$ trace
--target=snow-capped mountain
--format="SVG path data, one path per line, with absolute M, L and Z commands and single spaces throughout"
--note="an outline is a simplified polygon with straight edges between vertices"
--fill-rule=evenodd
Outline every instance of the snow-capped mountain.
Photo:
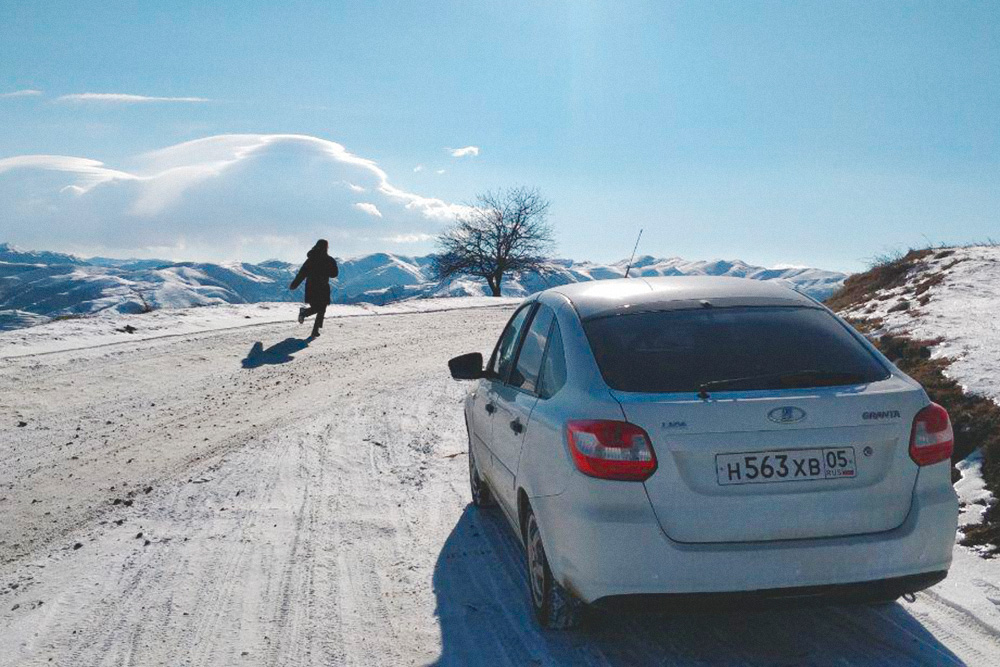
M 153 260 L 86 259 L 56 252 L 22 250 L 0 243 L 0 331 L 41 323 L 55 318 L 82 315 L 109 309 L 124 313 L 212 304 L 302 300 L 301 288 L 293 293 L 287 289 L 299 265 L 275 260 L 255 264 L 234 262 L 218 264 Z M 412 298 L 487 295 L 486 282 L 465 276 L 441 283 L 433 279 L 432 258 L 377 253 L 340 260 L 340 278 L 334 283 L 333 300 L 339 303 L 385 303 Z M 749 265 L 741 261 L 701 261 L 643 256 L 634 261 L 629 276 L 713 275 L 785 280 L 807 293 L 822 300 L 839 287 L 847 276 L 842 273 L 811 268 L 767 268 Z M 524 296 L 552 286 L 575 282 L 624 277 L 628 260 L 607 264 L 554 259 L 542 272 L 510 275 L 502 287 L 505 296 Z

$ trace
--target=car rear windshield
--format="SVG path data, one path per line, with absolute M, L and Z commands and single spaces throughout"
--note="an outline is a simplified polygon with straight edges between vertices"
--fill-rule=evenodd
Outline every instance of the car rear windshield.
M 651 312 L 601 317 L 586 321 L 584 327 L 602 375 L 611 388 L 624 391 L 653 393 L 670 392 L 736 391 L 868 383 L 887 378 L 888 371 L 835 316 L 822 309 L 802 307 L 735 307 Z

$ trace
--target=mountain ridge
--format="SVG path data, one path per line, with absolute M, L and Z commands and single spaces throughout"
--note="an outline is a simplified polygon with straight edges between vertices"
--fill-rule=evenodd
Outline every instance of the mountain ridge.
M 111 309 L 124 313 L 227 303 L 250 303 L 272 301 L 301 301 L 301 288 L 293 293 L 287 288 L 300 265 L 271 259 L 257 264 L 242 262 L 176 262 L 154 259 L 83 258 L 65 253 L 23 250 L 6 243 L 0 243 L 0 330 L 33 325 L 61 317 L 79 316 Z M 416 256 L 382 252 L 340 259 L 340 277 L 333 285 L 333 300 L 338 303 L 369 303 L 380 305 L 410 298 L 486 295 L 488 290 L 483 280 L 466 276 L 438 282 L 432 275 L 432 255 Z M 769 268 L 751 265 L 741 260 L 687 260 L 679 257 L 661 258 L 643 254 L 631 263 L 630 277 L 697 275 L 720 275 L 765 280 L 784 280 L 817 299 L 826 298 L 843 284 L 847 274 L 808 267 Z M 502 287 L 504 296 L 522 297 L 549 287 L 576 282 L 624 277 L 628 259 L 607 264 L 569 259 L 552 259 L 542 271 L 509 275 Z

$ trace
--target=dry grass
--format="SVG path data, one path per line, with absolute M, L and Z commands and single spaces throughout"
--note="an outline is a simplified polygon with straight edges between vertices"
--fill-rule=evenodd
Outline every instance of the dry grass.
M 923 249 L 912 249 L 904 254 L 897 253 L 878 256 L 873 259 L 868 271 L 848 277 L 843 287 L 826 301 L 826 305 L 835 310 L 841 310 L 850 306 L 865 303 L 874 298 L 877 292 L 898 287 L 904 284 L 911 269 L 915 267 L 919 261 L 935 253 L 935 249 L 927 248 Z
M 983 452 L 983 475 L 987 486 L 996 498 L 1000 498 L 1000 406 L 985 397 L 965 393 L 959 384 L 944 375 L 943 371 L 951 361 L 943 358 L 930 359 L 930 348 L 938 341 L 916 341 L 905 337 L 884 335 L 877 342 L 880 349 L 903 371 L 923 385 L 931 399 L 947 409 L 952 420 L 955 436 L 954 463 L 964 459 L 979 446 Z M 982 524 L 966 527 L 964 545 L 988 545 L 992 554 L 1000 553 L 1000 505 L 994 502 L 987 510 Z

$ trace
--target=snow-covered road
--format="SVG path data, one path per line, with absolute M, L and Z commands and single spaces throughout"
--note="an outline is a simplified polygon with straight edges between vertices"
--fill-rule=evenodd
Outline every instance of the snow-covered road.
M 529 618 L 521 550 L 498 516 L 468 506 L 466 443 L 459 404 L 465 388 L 448 377 L 445 361 L 456 353 L 488 349 L 511 311 L 505 307 L 329 319 L 323 338 L 305 344 L 305 328 L 283 322 L 188 333 L 91 347 L 0 360 L 0 665 L 446 665 L 928 664 L 1000 664 L 1000 581 L 992 564 L 958 547 L 953 577 L 915 601 L 876 609 L 849 607 L 665 616 L 603 615 L 585 632 L 540 633 Z

